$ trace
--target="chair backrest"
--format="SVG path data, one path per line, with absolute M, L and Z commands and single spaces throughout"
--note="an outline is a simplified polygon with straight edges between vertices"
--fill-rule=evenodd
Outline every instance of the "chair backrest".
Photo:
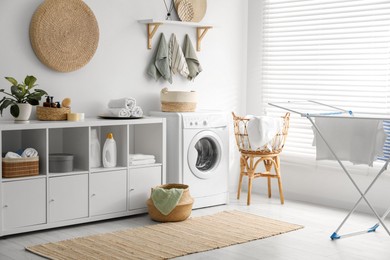
M 234 127 L 234 132 L 237 146 L 240 152 L 246 152 L 250 153 L 253 152 L 259 154 L 259 153 L 266 154 L 277 154 L 281 152 L 284 146 L 288 132 L 289 124 L 290 113 L 286 113 L 283 117 L 283 126 L 280 132 L 275 135 L 275 136 L 269 144 L 262 147 L 257 148 L 253 148 L 250 143 L 247 129 L 248 123 L 250 119 L 240 116 L 238 116 L 232 111 Z M 271 151 L 270 146 L 272 149 Z

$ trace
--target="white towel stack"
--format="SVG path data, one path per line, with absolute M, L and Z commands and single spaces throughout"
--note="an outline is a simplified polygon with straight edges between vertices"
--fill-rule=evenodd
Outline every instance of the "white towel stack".
M 13 152 L 10 151 L 6 153 L 5 158 L 23 158 L 32 157 L 36 157 L 38 156 L 38 152 L 33 148 L 26 148 L 22 153 L 21 155 L 17 153 Z
M 156 162 L 155 157 L 154 155 L 138 154 L 129 154 L 129 165 L 138 165 L 153 164 Z
M 110 116 L 127 118 L 130 117 L 141 117 L 143 116 L 143 112 L 141 108 L 140 107 L 136 105 L 136 99 L 134 98 L 122 98 L 120 99 L 114 99 L 109 101 L 108 104 L 108 109 L 105 115 Z

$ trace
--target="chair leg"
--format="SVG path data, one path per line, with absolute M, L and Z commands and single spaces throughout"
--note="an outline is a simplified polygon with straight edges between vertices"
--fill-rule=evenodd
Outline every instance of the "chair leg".
M 253 176 L 248 176 L 248 189 L 247 202 L 248 207 L 250 204 L 251 198 L 252 184 Z
M 243 174 L 244 173 L 240 172 L 239 182 L 238 186 L 237 199 L 238 201 L 240 198 L 241 188 L 242 184 Z
M 265 169 L 267 173 L 271 173 L 270 172 L 272 168 L 272 161 L 268 160 L 264 160 L 263 162 L 264 162 Z M 268 191 L 268 198 L 271 198 L 272 194 L 271 187 L 271 178 L 269 177 L 267 177 Z
M 248 180 L 248 187 L 247 204 L 249 207 L 251 199 L 252 184 L 254 176 L 255 169 L 254 168 L 254 159 L 253 157 L 249 157 L 249 164 L 247 168 Z
M 271 189 L 271 178 L 269 177 L 267 177 L 268 189 L 268 198 L 271 198 L 272 194 Z
M 283 193 L 282 182 L 280 172 L 280 161 L 279 156 L 276 156 L 275 159 L 275 170 L 277 175 L 278 183 L 279 192 L 281 204 L 284 204 L 284 197 Z
M 242 186 L 242 180 L 244 175 L 245 169 L 245 160 L 242 156 L 240 159 L 240 173 L 238 186 L 237 197 L 238 201 L 240 199 L 240 195 Z

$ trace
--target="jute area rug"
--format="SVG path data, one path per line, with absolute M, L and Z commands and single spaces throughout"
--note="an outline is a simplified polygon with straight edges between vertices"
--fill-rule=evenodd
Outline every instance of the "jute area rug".
M 27 250 L 36 254 L 51 259 L 94 259 L 98 260 L 107 259 L 168 259 L 189 254 L 225 247 L 232 245 L 273 236 L 303 228 L 303 226 L 288 223 L 238 211 L 224 211 L 213 215 L 190 218 L 182 222 L 157 224 L 148 226 L 109 233 L 95 235 L 62 241 L 54 243 L 50 243 L 27 247 Z

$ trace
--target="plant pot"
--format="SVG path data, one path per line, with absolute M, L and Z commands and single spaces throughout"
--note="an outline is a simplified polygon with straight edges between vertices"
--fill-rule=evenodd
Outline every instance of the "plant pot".
M 19 113 L 18 117 L 15 117 L 15 121 L 28 121 L 30 117 L 32 109 L 32 105 L 28 103 L 19 103 L 18 105 L 19 109 Z

